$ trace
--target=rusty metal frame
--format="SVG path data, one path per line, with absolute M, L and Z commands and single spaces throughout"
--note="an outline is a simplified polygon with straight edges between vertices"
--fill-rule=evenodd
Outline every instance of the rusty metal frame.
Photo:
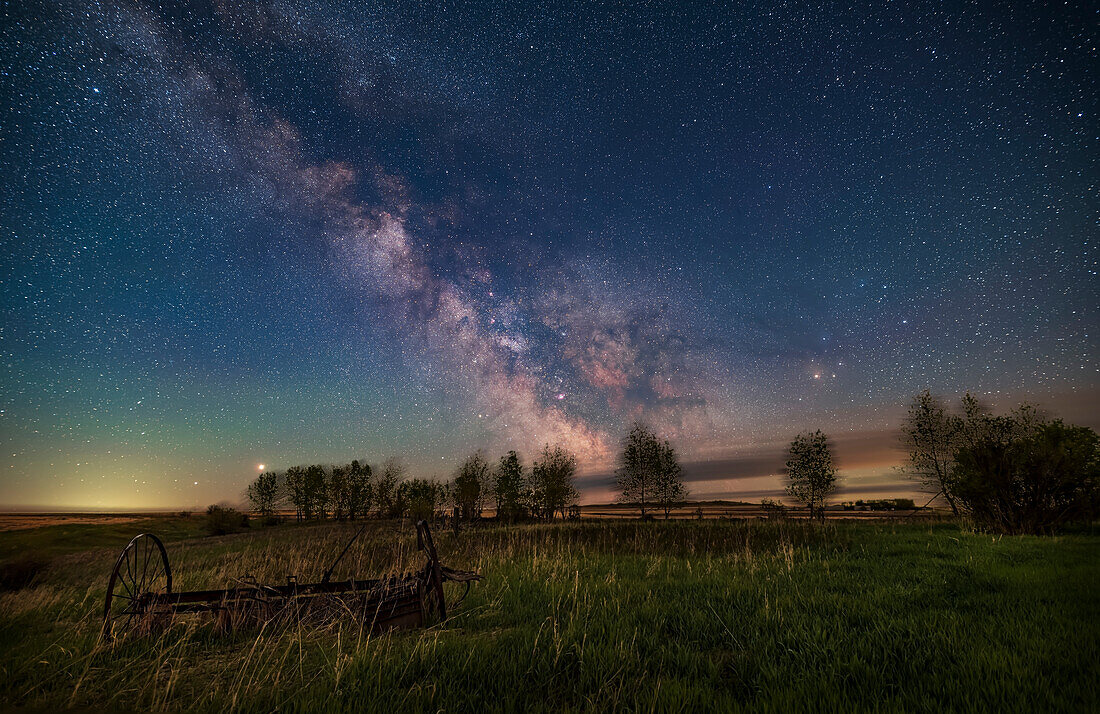
M 451 607 L 455 607 L 466 598 L 471 582 L 481 579 L 478 573 L 454 570 L 441 565 L 428 523 L 422 520 L 416 523 L 418 548 L 426 553 L 427 561 L 420 570 L 377 579 L 330 580 L 333 570 L 364 529 L 359 530 L 327 570 L 320 582 L 300 583 L 291 575 L 285 584 L 267 586 L 246 578 L 233 588 L 173 592 L 171 570 L 166 551 L 160 540 L 152 534 L 141 534 L 135 537 L 120 554 L 110 577 L 104 608 L 102 636 L 108 640 L 133 631 L 147 631 L 179 614 L 211 612 L 220 630 L 228 631 L 242 625 L 290 616 L 297 617 L 317 611 L 356 615 L 373 629 L 389 629 L 421 626 L 432 619 L 444 620 L 447 616 L 444 582 L 465 583 L 466 590 Z

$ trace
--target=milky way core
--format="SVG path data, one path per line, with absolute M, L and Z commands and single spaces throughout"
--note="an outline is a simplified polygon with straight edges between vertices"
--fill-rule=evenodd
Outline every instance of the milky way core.
M 658 4 L 635 7 L 493 3 L 17 3 L 2 10 L 3 295 L 0 506 L 116 508 L 196 506 L 236 497 L 263 468 L 399 457 L 411 474 L 443 478 L 473 449 L 532 456 L 545 443 L 561 444 L 579 456 L 585 500 L 607 499 L 615 449 L 633 420 L 643 420 L 677 446 L 695 497 L 775 494 L 782 446 L 801 430 L 821 428 L 834 437 L 850 493 L 900 493 L 896 431 L 908 400 L 925 387 L 953 398 L 968 389 L 1001 406 L 1027 398 L 1081 423 L 1094 424 L 1097 387 L 1096 15 L 1082 7 L 1006 11 L 959 3 L 922 9 L 872 3 L 863 6 Z

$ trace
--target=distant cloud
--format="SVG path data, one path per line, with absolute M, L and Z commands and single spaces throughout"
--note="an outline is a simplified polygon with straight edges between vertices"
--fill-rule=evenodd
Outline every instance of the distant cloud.
M 748 447 L 729 455 L 705 460 L 689 461 L 682 464 L 685 483 L 696 498 L 740 497 L 745 498 L 777 497 L 783 494 L 781 471 L 784 465 L 787 444 L 772 443 Z M 832 438 L 834 455 L 842 477 L 838 493 L 849 495 L 872 493 L 912 493 L 919 490 L 918 484 L 888 469 L 902 463 L 904 456 L 894 429 L 848 433 Z M 612 471 L 599 471 L 582 476 L 579 481 L 582 488 L 597 497 L 614 489 L 615 477 Z

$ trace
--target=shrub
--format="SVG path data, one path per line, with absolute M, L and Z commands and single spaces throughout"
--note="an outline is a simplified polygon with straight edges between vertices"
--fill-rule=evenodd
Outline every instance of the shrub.
M 865 511 L 869 510 L 876 511 L 896 511 L 915 510 L 916 506 L 914 500 L 910 498 L 895 498 L 891 499 L 865 500 L 860 499 L 854 502 L 846 502 L 842 504 L 843 510 L 850 511 Z
M 766 498 L 761 500 L 761 507 L 765 515 L 769 519 L 785 519 L 787 515 L 787 508 L 781 501 Z
M 248 527 L 248 516 L 234 508 L 218 505 L 210 505 L 206 512 L 206 528 L 207 534 L 213 536 L 234 533 Z
M 1097 515 L 1100 502 L 1100 452 L 1097 435 L 1092 429 L 1065 424 L 1061 421 L 1022 420 L 1016 414 L 1005 417 L 990 417 L 981 438 L 956 452 L 955 488 L 958 499 L 978 525 L 987 529 L 1010 534 L 1025 533 L 1051 533 L 1070 520 L 1089 520 Z

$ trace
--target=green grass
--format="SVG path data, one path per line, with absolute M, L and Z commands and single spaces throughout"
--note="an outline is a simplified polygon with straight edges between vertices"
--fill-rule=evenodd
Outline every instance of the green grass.
M 951 524 L 839 523 L 817 528 L 803 523 L 704 521 L 667 523 L 601 522 L 482 529 L 437 537 L 444 563 L 485 574 L 459 612 L 446 622 L 421 631 L 371 635 L 347 621 L 320 628 L 274 628 L 219 637 L 204 620 L 179 621 L 162 635 L 105 646 L 96 643 L 105 580 L 118 549 L 100 547 L 57 557 L 35 587 L 0 595 L 0 704 L 128 710 L 269 711 L 597 710 L 732 711 L 1096 711 L 1099 707 L 1100 534 L 1093 530 L 1052 538 L 987 536 Z M 233 577 L 247 574 L 278 583 L 289 572 L 316 579 L 353 526 L 278 527 L 221 538 L 180 540 L 168 545 L 179 589 L 226 586 Z M 410 527 L 375 523 L 336 575 L 370 575 L 420 564 Z

